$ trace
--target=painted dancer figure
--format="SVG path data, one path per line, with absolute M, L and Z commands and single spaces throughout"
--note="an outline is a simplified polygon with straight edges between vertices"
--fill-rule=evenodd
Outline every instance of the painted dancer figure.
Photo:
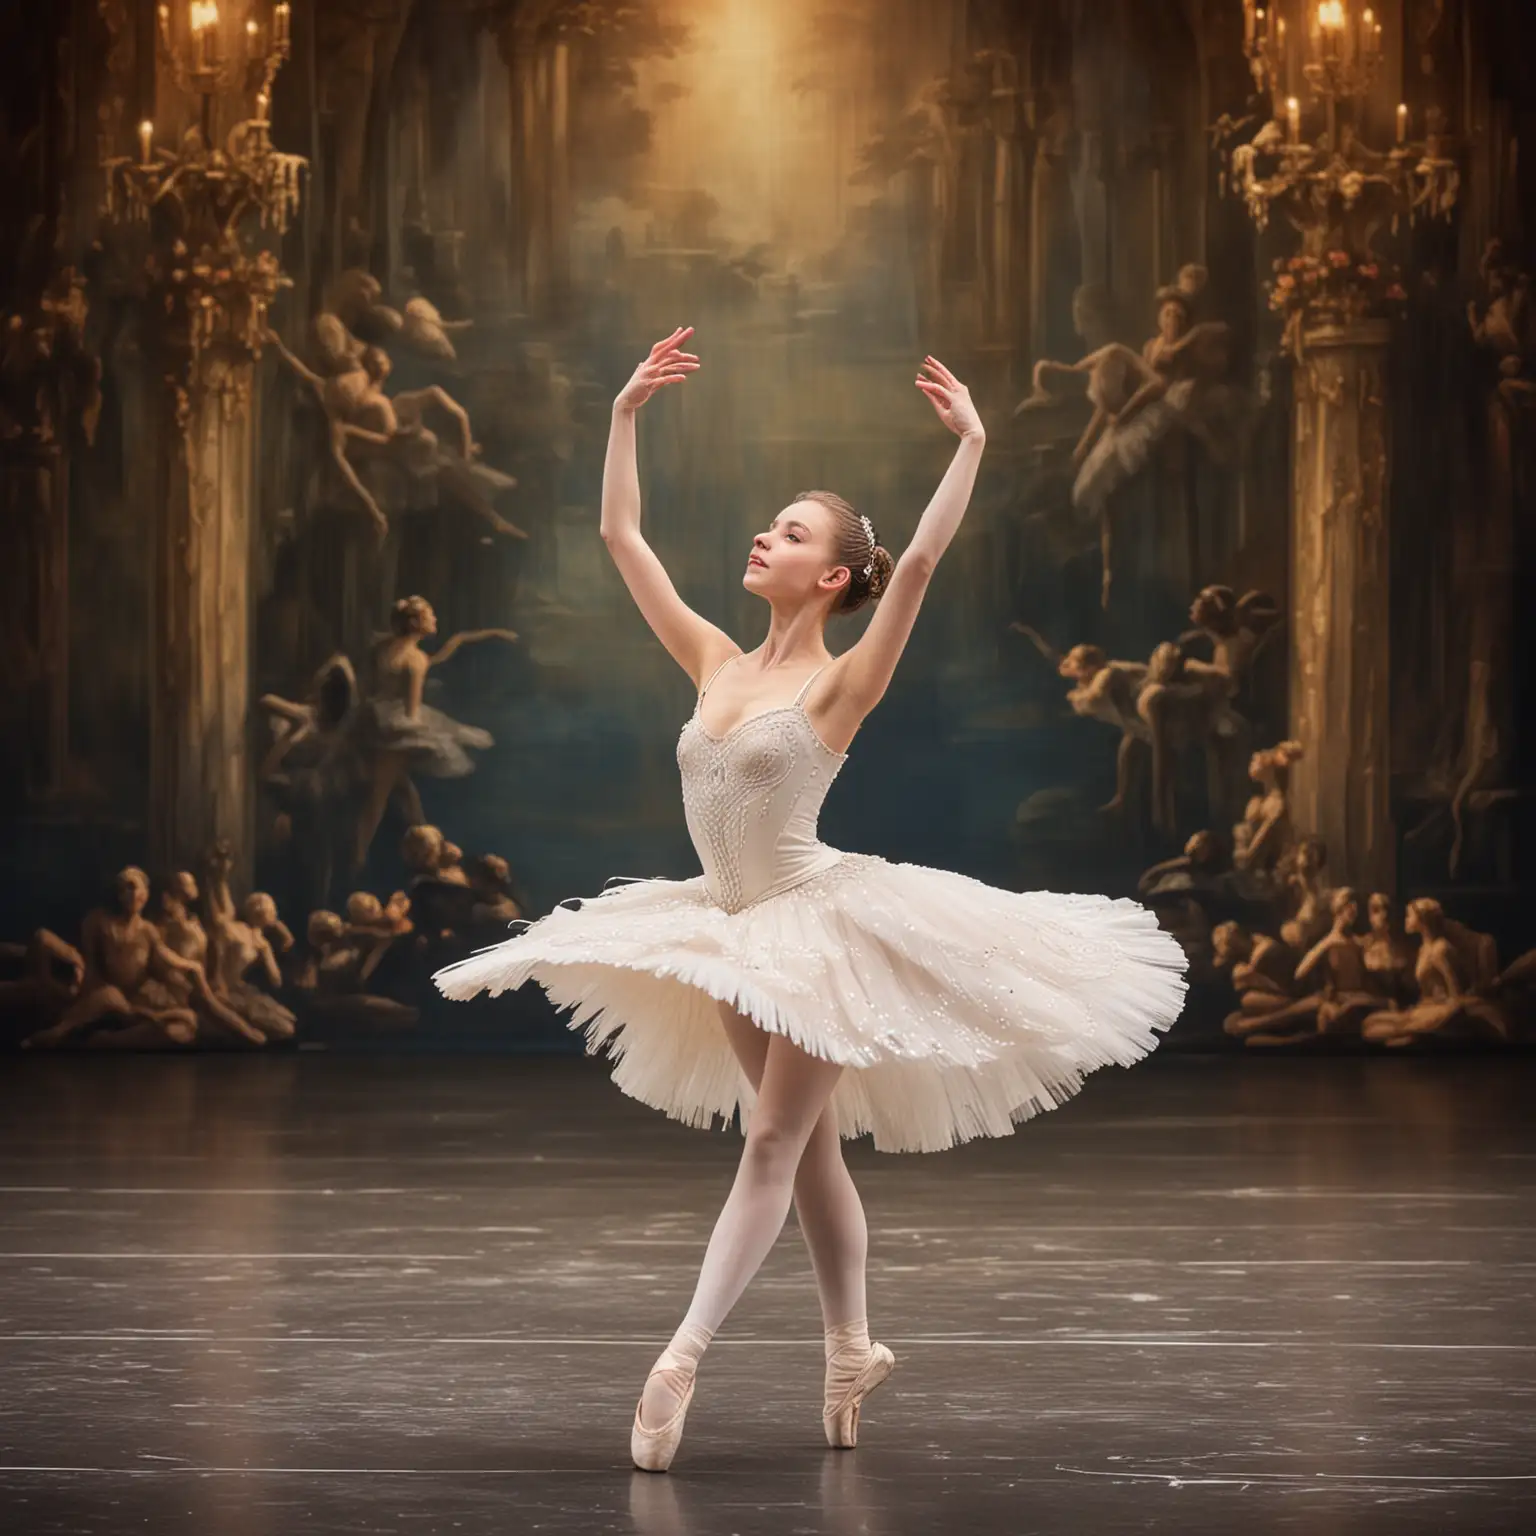
M 749 652 L 683 602 L 641 532 L 634 414 L 648 398 L 698 368 L 684 327 L 656 345 L 615 400 L 604 478 L 601 535 L 645 618 L 699 691 L 676 745 L 686 819 L 704 873 L 688 880 L 631 880 L 523 926 L 519 934 L 435 973 L 440 991 L 453 998 L 508 991 L 533 978 L 587 1035 L 589 1053 L 614 1040 L 614 1080 L 623 1091 L 695 1127 L 740 1112 L 745 1144 L 735 1181 L 709 1241 L 688 1313 L 646 1380 L 631 1428 L 631 1457 L 642 1470 L 666 1470 L 678 1446 L 701 1355 L 776 1241 L 793 1198 L 814 1265 L 825 1328 L 824 1434 L 834 1447 L 855 1444 L 861 1401 L 893 1371 L 893 1352 L 869 1337 L 865 1296 L 866 1220 L 840 1142 L 871 1131 L 877 1151 L 939 1150 L 978 1136 L 997 1136 L 1071 1096 L 1094 1067 L 1143 1058 L 1181 1010 L 1184 952 L 1139 903 L 1096 895 L 1003 891 L 961 874 L 832 848 L 817 838 L 817 814 L 860 724 L 885 693 L 937 564 L 965 514 L 985 439 L 967 388 L 931 356 L 914 382 L 961 443 L 899 562 L 880 545 L 871 522 L 830 491 L 802 492 L 752 539 L 742 583 L 771 607 L 767 639 Z M 827 620 L 881 600 L 861 639 L 835 657 L 824 643 Z

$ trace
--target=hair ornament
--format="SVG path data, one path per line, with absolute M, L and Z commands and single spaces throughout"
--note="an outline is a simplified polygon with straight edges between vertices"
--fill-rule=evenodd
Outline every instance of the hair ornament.
M 873 568 L 873 556 L 877 546 L 874 530 L 871 522 L 867 515 L 860 514 L 860 520 L 870 546 L 870 559 L 863 569 L 862 574 L 867 579 L 871 576 Z

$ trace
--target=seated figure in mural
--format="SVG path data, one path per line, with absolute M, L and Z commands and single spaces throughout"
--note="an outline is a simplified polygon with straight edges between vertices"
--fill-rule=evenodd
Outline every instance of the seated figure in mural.
M 1251 932 L 1239 923 L 1230 921 L 1216 925 L 1211 934 L 1215 969 L 1229 972 L 1232 985 L 1239 998 L 1239 1008 L 1224 1019 L 1223 1031 L 1254 1045 L 1285 1043 L 1315 1031 L 1319 995 L 1301 993 L 1296 981 L 1296 955 L 1284 942 L 1269 935 Z
M 1289 740 L 1251 754 L 1249 776 L 1261 791 L 1249 799 L 1241 820 L 1233 826 L 1234 865 L 1262 881 L 1272 881 L 1278 874 L 1282 858 L 1294 847 L 1295 835 L 1288 808 L 1289 769 L 1304 753 L 1300 742 Z
M 433 825 L 421 824 L 409 827 L 401 840 L 401 855 L 409 874 L 409 896 L 424 942 L 431 944 L 456 938 L 474 926 L 473 908 L 477 899 L 468 870 L 464 867 L 462 850 Z
M 411 1027 L 420 1017 L 417 1009 L 365 990 L 367 983 L 392 942 L 362 935 L 337 912 L 322 909 L 311 913 L 306 928 L 307 954 L 294 983 L 305 996 L 304 1008 L 306 1025 L 358 1027 Z
M 470 883 L 468 873 L 462 866 L 462 850 L 446 838 L 439 827 L 429 824 L 416 823 L 410 826 L 402 838 L 401 847 L 402 859 L 411 875 L 411 887 L 413 894 L 424 882 L 438 882 L 468 889 Z
M 84 959 L 75 947 L 47 928 L 37 928 L 26 943 L 0 943 L 0 1039 L 7 1043 L 30 1036 L 56 1024 L 77 996 L 87 970 Z
M 279 922 L 276 904 L 270 894 L 252 891 L 241 905 L 238 917 L 221 919 L 215 927 L 211 947 L 214 959 L 214 984 L 221 997 L 248 1019 L 263 1039 L 287 1039 L 295 1033 L 296 1015 L 246 975 L 257 966 L 262 978 L 273 992 L 282 988 L 283 980 L 271 936 L 277 934 L 292 943 L 291 933 Z
M 413 932 L 415 926 L 411 916 L 411 899 L 405 892 L 397 890 L 384 902 L 370 891 L 355 891 L 348 897 L 346 913 L 349 934 L 355 937 L 364 937 L 382 940 L 403 937 Z
M 1076 476 L 1071 497 L 1075 506 L 1098 517 L 1103 564 L 1102 599 L 1106 607 L 1113 577 L 1112 524 L 1107 505 L 1112 492 L 1147 466 L 1156 447 L 1177 427 L 1193 432 L 1218 458 L 1226 455 L 1228 434 L 1222 423 L 1226 398 L 1215 389 L 1228 370 L 1231 328 L 1221 321 L 1196 323 L 1195 306 L 1208 278 L 1203 267 L 1185 266 L 1176 282 L 1156 292 L 1158 331 L 1139 352 L 1118 342 L 1102 346 L 1072 365 L 1042 359 L 1034 369 L 1034 393 L 1019 406 L 1020 411 L 1053 404 L 1084 375 L 1093 414 L 1071 456 Z
M 92 910 L 83 923 L 80 949 L 86 968 L 76 997 L 57 1024 L 28 1038 L 23 1044 L 30 1047 L 57 1046 L 78 1037 L 86 1045 L 135 1048 L 190 1045 L 198 1033 L 198 1015 L 181 983 L 186 978 L 199 1006 L 237 1033 L 245 1034 L 246 1024 L 213 994 L 202 964 L 185 959 L 167 946 L 157 928 L 143 915 L 151 892 L 148 877 L 141 869 L 128 865 L 115 878 L 115 907 Z
M 413 479 L 432 481 L 446 498 L 470 510 L 502 535 L 526 539 L 526 532 L 500 515 L 489 498 L 516 485 L 514 478 L 481 463 L 467 412 L 439 385 L 388 397 L 383 386 L 393 368 L 388 355 L 380 346 L 359 344 L 334 315 L 321 315 L 316 322 L 317 347 L 329 372 L 323 375 L 309 368 L 270 329 L 266 337 L 291 369 L 314 391 L 330 423 L 330 458 L 369 516 L 380 541 L 387 536 L 390 522 L 356 467 L 371 454 L 381 457 Z M 457 453 L 445 447 L 425 419 L 434 410 L 453 420 L 460 441 Z
M 1300 838 L 1276 864 L 1275 875 L 1287 893 L 1292 910 L 1280 929 L 1281 937 L 1296 950 L 1303 951 L 1320 939 L 1328 929 L 1332 913 L 1330 902 L 1333 893 L 1325 883 L 1327 848 L 1323 839 L 1310 834 Z
M 205 1010 L 199 1013 L 199 1041 L 206 1044 L 210 1033 L 216 1037 L 227 1029 L 253 1044 L 265 1044 L 265 1036 L 220 985 L 217 964 L 209 959 L 213 952 L 207 931 L 197 913 L 199 890 L 195 876 L 190 871 L 177 871 L 170 876 L 161 891 L 157 926 L 166 945 L 184 959 L 196 962 L 208 974 L 212 991 L 228 1008 L 215 1017 Z M 196 1007 L 197 1001 L 188 982 L 178 977 L 175 986 L 189 1004 Z M 230 1023 L 226 1013 L 234 1013 L 235 1023 Z
M 463 645 L 493 638 L 516 641 L 516 632 L 498 628 L 459 632 L 430 654 L 421 649 L 421 640 L 437 633 L 436 613 L 425 598 L 413 595 L 396 601 L 390 617 L 391 634 L 380 642 L 374 653 L 372 687 L 358 715 L 356 730 L 360 760 L 366 764 L 367 784 L 353 851 L 353 869 L 362 867 L 391 795 L 401 794 L 406 802 L 406 820 L 414 826 L 426 820 L 411 776 L 418 773 L 441 778 L 463 777 L 475 771 L 468 749 L 485 749 L 494 744 L 489 732 L 458 721 L 422 701 L 429 669 L 450 659 Z
M 1392 896 L 1382 892 L 1374 892 L 1368 900 L 1368 935 L 1364 941 L 1365 966 L 1372 978 L 1372 987 L 1387 1003 L 1402 1005 L 1411 1000 L 1414 988 L 1415 953 L 1404 934 L 1399 931 Z
M 1187 897 L 1208 902 L 1228 902 L 1232 897 L 1230 852 L 1212 830 L 1204 829 L 1195 832 L 1187 839 L 1181 854 L 1160 861 L 1147 868 L 1138 878 L 1137 893 L 1140 899 L 1157 906 L 1162 899 Z
M 1498 976 L 1496 947 L 1490 935 L 1480 934 L 1447 917 L 1439 901 L 1421 897 L 1407 903 L 1405 926 L 1407 933 L 1419 935 L 1420 943 L 1413 973 L 1419 1000 L 1406 1007 L 1393 1006 L 1368 1014 L 1361 1024 L 1363 1037 L 1391 1046 L 1403 1046 L 1422 1036 L 1441 1033 L 1510 1039 L 1511 1024 L 1507 1008 L 1493 994 Z
M 1358 897 L 1353 889 L 1341 886 L 1330 893 L 1329 903 L 1331 922 L 1329 931 L 1309 949 L 1297 966 L 1296 979 L 1301 983 L 1321 974 L 1322 990 L 1315 1019 L 1318 1034 L 1340 1034 L 1356 1030 L 1364 1018 L 1382 1005 L 1385 998 L 1367 961 L 1364 940 L 1356 931 L 1359 915 Z

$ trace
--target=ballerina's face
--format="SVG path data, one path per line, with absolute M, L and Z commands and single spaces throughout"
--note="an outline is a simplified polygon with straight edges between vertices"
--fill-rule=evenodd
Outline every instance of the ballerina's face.
M 128 917 L 136 917 L 143 912 L 148 900 L 149 888 L 147 877 L 135 867 L 129 867 L 120 872 L 114 884 L 120 913 Z
M 799 501 L 779 511 L 766 530 L 754 537 L 743 578 L 744 588 L 770 599 L 794 600 L 832 593 L 847 581 L 847 567 L 840 564 L 835 544 L 835 521 L 832 513 L 816 501 Z
M 1058 672 L 1062 677 L 1079 684 L 1090 682 L 1107 663 L 1101 648 L 1087 644 L 1074 645 L 1058 662 Z
M 398 632 L 420 636 L 430 636 L 437 632 L 438 626 L 436 614 L 430 603 L 423 599 L 413 600 L 407 610 L 402 629 L 397 629 Z
M 1182 304 L 1170 299 L 1162 305 L 1158 312 L 1158 328 L 1161 339 L 1166 342 L 1176 341 L 1184 334 L 1188 324 L 1188 316 Z

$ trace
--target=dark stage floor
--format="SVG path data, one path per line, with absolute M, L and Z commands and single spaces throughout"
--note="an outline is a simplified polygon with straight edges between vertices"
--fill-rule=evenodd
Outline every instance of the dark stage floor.
M 683 1128 L 621 1096 L 596 1061 L 297 1058 L 278 1059 L 14 1059 L 6 1062 L 3 1108 L 0 1528 L 7 1536 L 132 1531 L 258 1536 L 401 1532 L 894 1536 L 916 1533 L 1484 1533 L 1536 1529 L 1536 1137 L 1532 1059 L 1263 1061 L 1169 1057 L 1096 1073 L 1077 1099 L 1000 1140 L 925 1157 L 849 1149 L 872 1223 L 871 1314 L 899 1369 L 865 1411 L 857 1451 L 830 1451 L 820 1436 L 820 1323 L 808 1261 L 792 1224 L 706 1358 L 678 1460 L 664 1477 L 630 1469 L 627 1428 L 644 1373 L 684 1310 L 703 1245 L 730 1181 L 740 1138 Z

